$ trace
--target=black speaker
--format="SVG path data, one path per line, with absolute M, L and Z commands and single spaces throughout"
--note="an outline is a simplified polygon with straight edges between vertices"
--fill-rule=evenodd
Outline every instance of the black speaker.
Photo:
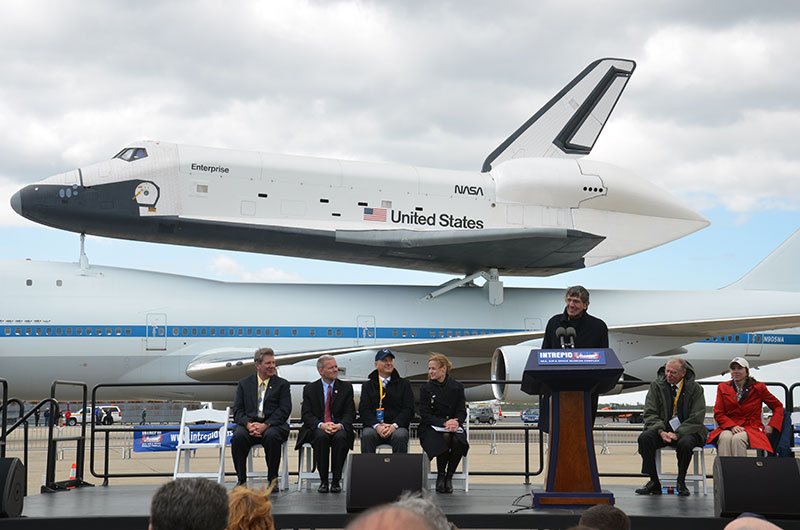
M 396 454 L 392 453 L 358 454 L 351 453 L 347 471 L 346 508 L 349 513 L 362 511 L 373 506 L 393 502 L 405 491 L 419 491 L 425 489 L 428 470 L 428 459 L 422 454 Z
M 800 461 L 792 458 L 716 457 L 714 464 L 714 504 L 716 516 L 733 517 L 745 512 L 752 512 L 768 517 L 800 519 L 800 505 L 797 492 L 800 488 Z
M 0 517 L 19 517 L 22 512 L 25 493 L 25 470 L 24 466 L 18 458 L 0 458 Z

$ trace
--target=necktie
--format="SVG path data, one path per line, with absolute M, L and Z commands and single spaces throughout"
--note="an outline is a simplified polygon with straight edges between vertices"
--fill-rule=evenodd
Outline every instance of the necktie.
M 332 422 L 331 405 L 331 394 L 332 384 L 328 385 L 325 403 L 325 422 L 327 423 Z
M 671 390 L 672 398 L 674 399 L 677 393 L 677 385 L 671 385 Z
M 263 417 L 263 404 L 265 389 L 265 383 L 261 382 L 259 386 L 258 412 L 258 417 Z

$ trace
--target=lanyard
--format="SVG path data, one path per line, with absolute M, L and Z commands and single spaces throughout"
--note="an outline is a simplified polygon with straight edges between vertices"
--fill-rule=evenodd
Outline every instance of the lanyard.
M 677 391 L 676 394 L 673 404 L 672 411 L 673 411 L 672 415 L 673 417 L 677 415 L 677 403 L 683 388 L 685 378 L 683 379 L 682 379 Z
M 379 396 L 380 400 L 379 402 L 379 406 L 382 406 L 382 402 L 384 398 L 385 394 L 383 379 L 379 377 L 379 387 L 380 391 Z

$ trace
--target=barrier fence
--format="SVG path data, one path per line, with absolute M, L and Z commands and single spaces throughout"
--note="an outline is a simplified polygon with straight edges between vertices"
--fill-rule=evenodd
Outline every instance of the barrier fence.
M 61 386 L 81 386 L 83 390 L 83 410 L 87 407 L 86 385 L 78 382 L 54 381 L 50 397 L 26 412 L 23 403 L 7 396 L 7 382 L 0 378 L 3 394 L 0 455 L 5 455 L 7 449 L 24 451 L 24 464 L 28 459 L 28 451 L 47 451 L 47 474 L 42 491 L 52 491 L 82 485 L 86 436 L 89 429 L 89 459 L 91 476 L 102 479 L 105 486 L 113 478 L 170 477 L 173 473 L 111 473 L 110 468 L 110 455 L 112 450 L 119 450 L 122 459 L 133 458 L 134 431 L 143 427 L 131 425 L 98 425 L 93 414 L 87 421 L 76 426 L 62 427 L 52 424 L 40 427 L 29 427 L 29 420 L 36 410 L 49 405 L 51 419 L 58 417 L 57 388 Z M 499 444 L 524 444 L 524 467 L 518 471 L 479 470 L 471 466 L 470 474 L 477 476 L 519 476 L 529 485 L 531 477 L 543 473 L 547 435 L 531 424 L 507 425 L 483 425 L 471 424 L 470 429 L 470 443 L 474 446 L 487 444 L 494 453 Z M 641 425 L 594 425 L 595 446 L 600 446 L 599 454 L 610 454 L 612 446 L 628 446 L 635 449 Z M 122 387 L 145 387 L 220 386 L 231 387 L 231 396 L 236 382 L 168 382 L 156 384 L 152 383 L 98 384 L 91 391 L 91 408 L 96 411 L 98 393 Z M 63 443 L 75 442 L 77 475 L 68 484 L 55 481 L 55 461 L 63 458 Z M 793 411 L 794 395 L 800 383 L 796 383 L 789 387 L 781 383 L 766 383 L 769 387 L 781 389 L 787 413 Z M 11 427 L 7 428 L 8 404 L 17 404 L 20 416 Z M 499 381 L 471 380 L 463 382 L 470 384 L 502 383 L 519 385 L 521 381 Z M 643 476 L 638 473 L 600 473 L 600 476 L 625 477 L 637 478 Z M 177 425 L 159 425 L 157 429 L 167 432 L 179 430 Z M 294 424 L 290 433 L 290 444 L 296 439 L 299 424 Z M 102 455 L 103 467 L 99 470 L 96 455 L 100 451 Z M 412 442 L 416 441 L 416 424 L 411 425 Z M 719 382 L 698 382 L 702 385 L 716 386 Z M 291 382 L 292 385 L 304 385 L 308 382 Z M 417 386 L 425 381 L 411 381 Z M 796 434 L 799 429 L 795 424 L 792 428 Z M 297 471 L 290 471 L 290 475 L 297 475 Z M 539 463 L 533 468 L 536 459 Z

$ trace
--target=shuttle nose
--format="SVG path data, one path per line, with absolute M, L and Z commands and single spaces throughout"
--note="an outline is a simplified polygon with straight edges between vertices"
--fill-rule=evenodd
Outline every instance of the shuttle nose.
M 21 191 L 17 191 L 11 198 L 10 203 L 12 208 L 17 214 L 22 215 L 22 208 Z

